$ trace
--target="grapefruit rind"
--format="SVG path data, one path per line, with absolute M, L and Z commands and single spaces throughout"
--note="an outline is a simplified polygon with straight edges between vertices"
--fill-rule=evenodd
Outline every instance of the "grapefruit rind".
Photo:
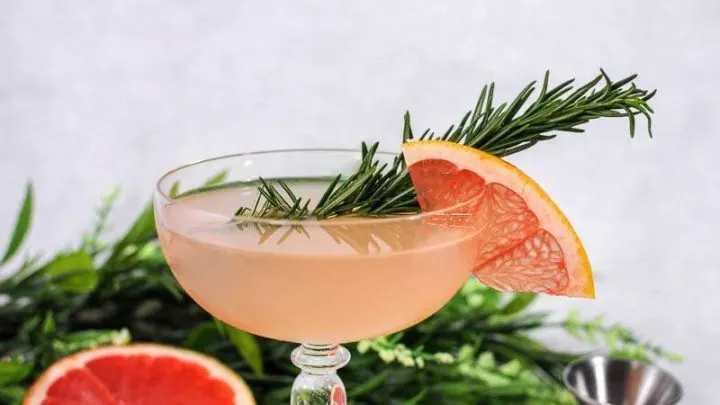
M 178 359 L 182 361 L 196 364 L 207 370 L 210 378 L 217 379 L 228 385 L 235 395 L 234 402 L 238 405 L 256 405 L 252 392 L 245 382 L 229 368 L 213 358 L 190 350 L 148 343 L 139 343 L 123 346 L 106 346 L 80 352 L 57 361 L 41 375 L 31 387 L 23 401 L 23 405 L 41 405 L 46 398 L 46 394 L 53 384 L 72 370 L 82 368 L 91 361 L 99 358 L 116 355 L 123 356 L 136 356 L 140 355 L 154 357 L 161 357 L 165 356 Z
M 563 295 L 594 298 L 595 292 L 590 263 L 583 246 L 576 232 L 561 210 L 537 183 L 519 169 L 502 159 L 474 148 L 453 142 L 434 140 L 429 141 L 407 141 L 402 147 L 405 160 L 408 167 L 418 162 L 429 159 L 446 160 L 456 165 L 459 170 L 468 170 L 474 172 L 485 180 L 486 184 L 497 183 L 510 189 L 522 197 L 530 210 L 537 216 L 541 228 L 553 235 L 562 249 L 570 283 Z

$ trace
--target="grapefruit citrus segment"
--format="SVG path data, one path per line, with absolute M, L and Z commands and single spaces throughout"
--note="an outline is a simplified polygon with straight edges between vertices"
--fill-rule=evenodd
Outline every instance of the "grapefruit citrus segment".
M 459 170 L 455 164 L 446 160 L 436 159 L 427 159 L 416 163 L 411 174 L 417 192 L 419 204 L 423 210 L 431 211 L 448 207 L 456 204 L 460 201 L 466 201 L 482 192 L 484 185 L 484 180 L 476 174 L 467 170 Z M 453 193 L 447 193 L 450 189 Z
M 473 214 L 473 223 L 478 233 L 478 254 L 474 274 L 484 284 L 503 291 L 531 292 L 584 297 L 594 297 L 594 288 L 591 270 L 585 251 L 577 235 L 561 211 L 538 185 L 521 171 L 503 160 L 473 148 L 446 141 L 414 141 L 403 144 L 403 152 L 421 209 L 425 211 L 437 210 L 468 202 Z
M 100 380 L 91 373 L 84 369 L 75 369 L 69 371 L 64 378 L 59 380 L 49 388 L 47 394 L 49 398 L 55 399 L 66 402 L 73 402 L 91 405 L 104 405 L 117 404 L 117 402 Z
M 475 215 L 477 215 L 477 222 L 481 230 L 479 240 L 480 244 L 478 262 L 484 263 L 497 256 L 499 252 L 503 252 L 519 245 L 539 229 L 539 220 L 528 208 L 524 200 L 517 194 L 506 187 L 496 183 L 491 183 L 484 189 L 478 204 L 475 208 Z
M 506 250 L 499 255 L 484 262 L 475 269 L 475 275 L 487 285 L 496 289 L 506 291 L 528 291 L 548 293 L 561 293 L 566 290 L 570 281 L 568 273 L 564 266 L 563 253 L 555 238 L 543 229 L 539 230 L 524 240 L 517 246 Z
M 181 405 L 185 404 L 230 405 L 255 405 L 251 391 L 239 377 L 220 363 L 209 357 L 191 351 L 158 345 L 146 344 L 137 344 L 123 347 L 111 346 L 85 351 L 60 360 L 43 373 L 30 389 L 24 401 L 23 405 Z

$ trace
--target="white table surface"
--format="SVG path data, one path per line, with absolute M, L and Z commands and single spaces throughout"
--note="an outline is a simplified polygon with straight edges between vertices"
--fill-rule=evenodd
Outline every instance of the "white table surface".
M 711 1 L 621 0 L 598 2 L 521 0 L 488 2 L 467 0 L 423 1 L 413 0 L 345 2 L 314 0 L 269 2 L 253 1 L 20 1 L 0 0 L 0 179 L 4 185 L 0 205 L 0 230 L 10 229 L 25 180 L 32 178 L 37 186 L 37 214 L 30 243 L 34 251 L 58 249 L 76 240 L 90 222 L 93 208 L 110 185 L 121 184 L 124 192 L 114 221 L 121 230 L 150 195 L 152 183 L 162 171 L 180 163 L 229 152 L 269 148 L 324 146 L 353 147 L 361 140 L 381 140 L 386 149 L 397 150 L 404 110 L 412 110 L 417 131 L 429 126 L 442 130 L 473 104 L 483 82 L 496 80 L 499 98 L 507 98 L 549 68 L 558 81 L 573 76 L 589 80 L 601 65 L 616 77 L 637 71 L 640 85 L 659 88 L 654 141 L 643 134 L 630 141 L 625 121 L 606 121 L 590 124 L 586 136 L 566 136 L 511 159 L 536 178 L 564 209 L 585 242 L 598 278 L 598 300 L 545 299 L 541 305 L 562 308 L 580 307 L 589 315 L 602 312 L 686 357 L 685 364 L 669 368 L 681 378 L 687 390 L 686 404 L 715 404 L 718 377 L 713 368 L 720 361 L 718 312 L 720 282 L 717 268 L 720 186 L 718 121 L 720 80 L 720 3 Z

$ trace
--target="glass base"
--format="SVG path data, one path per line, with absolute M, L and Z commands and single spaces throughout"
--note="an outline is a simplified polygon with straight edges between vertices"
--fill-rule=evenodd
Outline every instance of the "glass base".
M 294 365 L 302 370 L 295 380 L 292 388 L 291 399 L 291 405 L 347 405 L 345 386 L 337 373 L 338 369 L 346 365 L 350 360 L 350 354 L 348 350 L 337 344 L 320 345 L 316 344 L 303 344 L 292 352 L 291 359 Z

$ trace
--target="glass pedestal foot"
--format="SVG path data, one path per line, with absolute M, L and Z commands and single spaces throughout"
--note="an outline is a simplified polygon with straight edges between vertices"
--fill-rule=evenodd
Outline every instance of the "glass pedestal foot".
M 294 365 L 302 370 L 294 382 L 291 395 L 291 405 L 346 405 L 346 393 L 344 385 L 337 373 L 338 369 L 348 364 L 350 357 L 349 351 L 340 345 L 332 344 L 323 345 L 311 344 L 303 344 L 292 352 L 291 359 Z

